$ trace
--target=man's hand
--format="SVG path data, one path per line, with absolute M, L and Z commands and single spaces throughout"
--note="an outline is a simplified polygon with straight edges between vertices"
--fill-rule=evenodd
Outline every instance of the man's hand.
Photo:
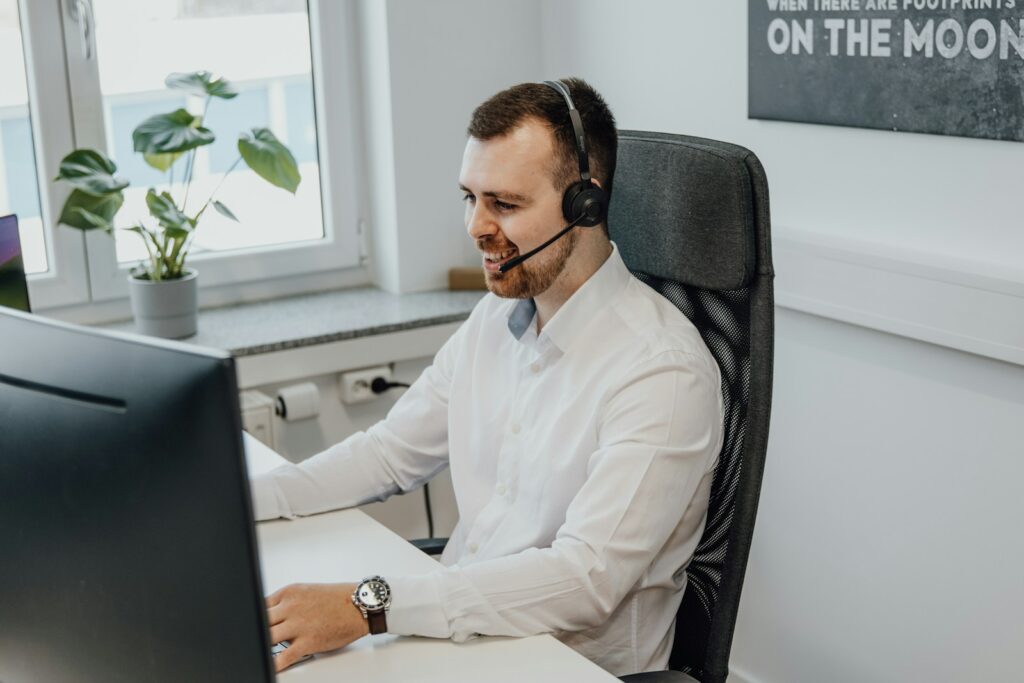
M 359 608 L 352 603 L 351 596 L 357 584 L 295 584 L 284 587 L 267 598 L 271 643 L 290 641 L 291 645 L 274 658 L 276 672 L 282 671 L 307 655 L 338 649 L 369 633 L 369 627 Z

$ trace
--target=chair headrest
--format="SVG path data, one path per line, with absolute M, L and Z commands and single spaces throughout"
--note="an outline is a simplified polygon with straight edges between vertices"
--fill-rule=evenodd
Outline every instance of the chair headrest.
M 730 290 L 748 286 L 756 275 L 757 261 L 752 169 L 747 163 L 753 154 L 742 147 L 716 141 L 679 135 L 624 130 L 619 132 L 618 155 L 608 222 L 611 239 L 615 241 L 629 269 L 705 289 Z

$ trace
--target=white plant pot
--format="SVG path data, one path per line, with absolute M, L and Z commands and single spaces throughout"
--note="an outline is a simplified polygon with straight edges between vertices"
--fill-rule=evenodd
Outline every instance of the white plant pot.
M 128 276 L 131 306 L 138 333 L 172 339 L 180 339 L 194 335 L 197 330 L 197 271 L 187 269 L 183 277 L 175 280 L 155 281 L 139 279 Z

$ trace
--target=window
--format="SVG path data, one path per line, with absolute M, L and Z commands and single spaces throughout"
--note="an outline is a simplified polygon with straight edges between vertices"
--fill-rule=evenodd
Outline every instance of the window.
M 237 223 L 211 210 L 203 214 L 188 262 L 200 271 L 200 287 L 245 287 L 245 283 L 359 266 L 358 210 L 352 122 L 354 71 L 350 54 L 336 46 L 352 28 L 350 3 L 292 0 L 86 0 L 40 3 L 28 0 L 0 0 L 0 212 L 19 213 L 34 300 L 48 306 L 125 298 L 127 272 L 146 252 L 137 235 L 117 230 L 115 240 L 99 232 L 82 233 L 54 224 L 68 190 L 44 179 L 55 177 L 59 160 L 74 148 L 104 149 L 118 166 L 118 174 L 131 182 L 115 224 L 121 228 L 149 218 L 144 199 L 149 187 L 164 191 L 172 180 L 180 197 L 187 159 L 178 160 L 171 173 L 158 172 L 133 151 L 132 130 L 148 117 L 186 107 L 217 135 L 215 143 L 196 150 L 186 212 L 194 214 L 212 193 L 240 219 Z M 239 161 L 237 136 L 256 126 L 267 126 L 295 155 L 303 179 L 294 195 L 266 183 Z M 207 70 L 232 82 L 240 93 L 233 100 L 214 99 L 204 113 L 204 99 L 164 86 L 168 73 Z M 41 299 L 36 294 L 47 286 L 44 275 L 59 281 L 63 289 Z M 34 92 L 33 108 L 46 114 L 34 122 L 28 114 Z M 331 26 L 331 41 L 320 39 L 320 26 Z M 328 62 L 330 78 L 321 77 Z M 46 163 L 36 168 L 38 154 Z
M 0 215 L 17 214 L 25 268 L 27 273 L 45 273 L 49 269 L 43 225 L 32 131 L 21 34 L 18 9 L 15 0 L 0 0 L 0 64 L 4 65 L 0 73 Z

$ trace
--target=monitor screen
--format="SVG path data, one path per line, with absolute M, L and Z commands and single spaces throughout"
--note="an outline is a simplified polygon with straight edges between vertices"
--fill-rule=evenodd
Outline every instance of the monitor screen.
M 18 229 L 18 223 L 16 215 L 0 216 L 0 305 L 23 311 L 30 311 L 27 285 Z
M 0 673 L 0 681 L 88 681 L 205 682 L 274 680 L 245 460 L 234 362 L 227 353 L 160 340 L 98 331 L 0 307 Z

